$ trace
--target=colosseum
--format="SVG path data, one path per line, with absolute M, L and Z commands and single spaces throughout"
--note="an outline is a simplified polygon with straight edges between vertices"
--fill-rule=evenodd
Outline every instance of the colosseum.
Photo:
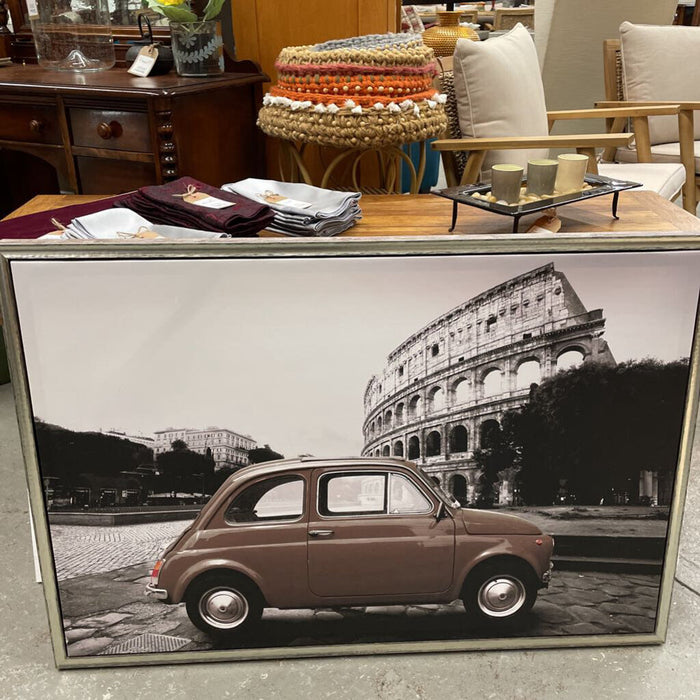
M 430 322 L 392 351 L 382 372 L 369 380 L 364 396 L 363 455 L 408 457 L 419 465 L 462 503 L 472 502 L 477 471 L 472 455 L 507 410 L 518 407 L 526 400 L 531 385 L 579 362 L 615 362 L 603 336 L 605 320 L 601 309 L 587 311 L 564 274 L 547 264 L 489 289 Z M 513 487 L 505 480 L 500 483 L 499 503 L 513 503 Z

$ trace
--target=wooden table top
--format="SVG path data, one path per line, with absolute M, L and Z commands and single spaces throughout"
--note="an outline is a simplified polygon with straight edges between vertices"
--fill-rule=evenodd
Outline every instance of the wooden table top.
M 626 191 L 620 193 L 618 210 L 619 220 L 613 220 L 611 213 L 611 197 L 604 196 L 561 207 L 557 211 L 562 223 L 561 233 L 627 233 L 631 232 L 652 233 L 700 232 L 700 220 L 655 193 L 647 191 Z M 364 195 L 360 201 L 363 218 L 357 225 L 338 237 L 419 236 L 447 235 L 451 221 L 452 201 L 432 195 Z M 460 205 L 457 225 L 454 234 L 487 234 L 510 233 L 512 225 L 512 218 L 493 214 L 465 205 Z M 9 218 L 97 200 L 102 196 L 88 195 L 38 195 L 8 216 Z M 532 214 L 522 218 L 519 230 L 524 231 L 542 214 Z M 260 237 L 283 237 L 283 235 L 262 230 Z

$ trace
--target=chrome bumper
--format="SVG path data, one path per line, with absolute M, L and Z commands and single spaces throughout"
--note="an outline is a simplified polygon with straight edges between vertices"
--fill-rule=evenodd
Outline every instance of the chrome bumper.
M 157 588 L 153 584 L 149 583 L 146 587 L 146 596 L 152 597 L 161 600 L 165 600 L 168 598 L 168 594 L 166 590 Z

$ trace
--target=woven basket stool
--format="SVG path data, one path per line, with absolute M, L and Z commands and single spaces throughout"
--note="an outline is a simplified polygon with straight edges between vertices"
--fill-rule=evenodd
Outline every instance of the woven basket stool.
M 422 43 L 421 38 L 411 34 L 384 34 L 349 38 L 315 45 L 286 47 L 277 58 L 278 83 L 265 95 L 257 123 L 265 133 L 280 139 L 283 146 L 281 153 L 293 166 L 293 176 L 312 184 L 303 157 L 305 147 L 310 144 L 342 150 L 326 168 L 320 186 L 327 187 L 335 168 L 343 161 L 351 157 L 353 184 L 358 190 L 357 174 L 360 160 L 366 153 L 375 152 L 378 156 L 385 191 L 391 191 L 399 184 L 399 163 L 407 163 L 411 177 L 411 191 L 417 191 L 423 176 L 426 141 L 444 133 L 448 125 L 444 107 L 446 99 L 433 85 L 437 67 L 433 51 Z M 418 170 L 401 146 L 417 142 L 422 144 Z

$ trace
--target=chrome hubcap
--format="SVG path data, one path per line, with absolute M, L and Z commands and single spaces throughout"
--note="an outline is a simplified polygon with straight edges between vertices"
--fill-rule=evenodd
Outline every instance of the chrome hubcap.
M 234 589 L 226 588 L 217 588 L 206 592 L 200 599 L 199 609 L 202 617 L 209 625 L 221 629 L 231 629 L 237 627 L 246 619 L 249 609 L 247 601 L 244 596 Z
M 507 617 L 514 614 L 524 605 L 526 598 L 526 588 L 519 579 L 509 576 L 498 576 L 490 579 L 483 583 L 478 592 L 478 604 L 481 611 L 491 617 Z

